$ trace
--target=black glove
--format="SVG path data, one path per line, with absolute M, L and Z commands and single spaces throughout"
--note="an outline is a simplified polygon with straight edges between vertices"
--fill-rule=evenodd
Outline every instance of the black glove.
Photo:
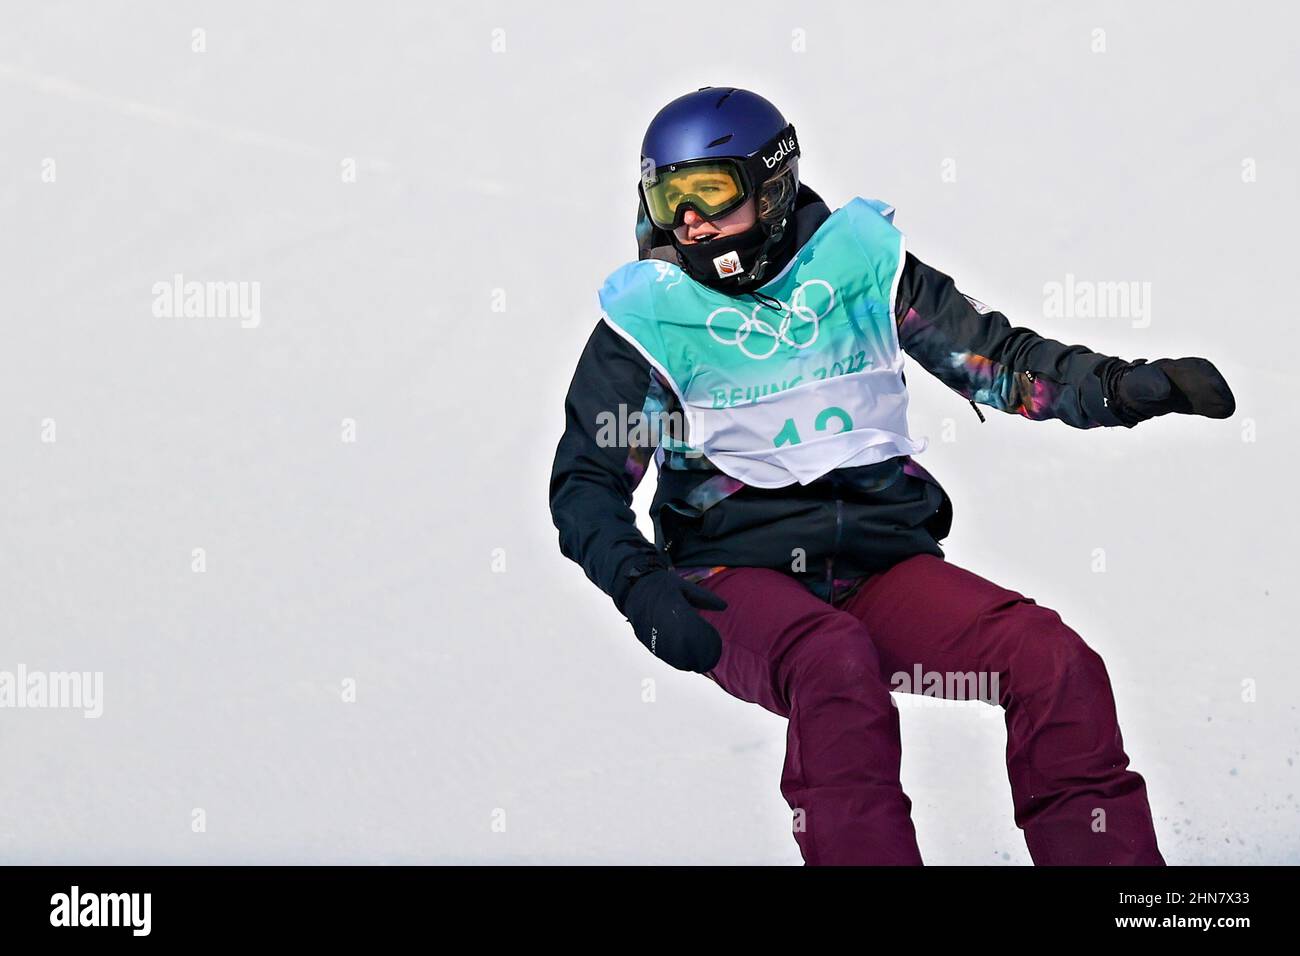
M 643 574 L 634 580 L 620 608 L 632 625 L 638 639 L 656 656 L 677 669 L 705 673 L 713 669 L 721 655 L 721 639 L 717 630 L 700 616 L 696 609 L 720 611 L 727 607 L 727 602 L 698 584 L 686 581 L 670 570 L 656 569 Z
M 1127 426 L 1169 413 L 1192 414 L 1218 419 L 1229 418 L 1235 412 L 1235 399 L 1230 388 L 1213 363 L 1203 358 L 1192 357 L 1177 359 L 1161 359 L 1150 363 L 1140 360 L 1119 366 L 1107 384 L 1107 395 L 1116 414 Z

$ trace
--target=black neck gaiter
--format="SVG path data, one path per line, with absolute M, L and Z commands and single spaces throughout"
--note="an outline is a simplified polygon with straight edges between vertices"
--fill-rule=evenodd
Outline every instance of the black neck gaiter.
M 791 256 L 794 233 L 788 221 L 777 240 L 771 240 L 772 226 L 759 222 L 749 229 L 731 236 L 720 237 L 703 243 L 684 244 L 672 239 L 681 266 L 687 274 L 700 283 L 728 294 L 735 294 L 757 287 L 778 273 Z M 721 274 L 739 260 L 740 271 L 733 274 Z

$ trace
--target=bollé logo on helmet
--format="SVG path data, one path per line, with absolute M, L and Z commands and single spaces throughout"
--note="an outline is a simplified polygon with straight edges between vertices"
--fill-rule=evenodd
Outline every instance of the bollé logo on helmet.
M 778 162 L 797 149 L 797 145 L 794 135 L 792 134 L 779 142 L 775 153 L 770 158 L 764 155 L 763 160 L 767 169 L 773 169 Z

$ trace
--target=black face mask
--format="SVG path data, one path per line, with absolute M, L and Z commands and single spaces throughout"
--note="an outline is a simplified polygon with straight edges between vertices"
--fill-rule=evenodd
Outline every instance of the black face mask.
M 685 244 L 672 237 L 681 267 L 695 281 L 728 294 L 736 294 L 759 286 L 776 274 L 789 256 L 789 248 L 793 241 L 794 231 L 788 219 L 778 223 L 758 223 L 741 233 L 716 238 L 706 242 Z

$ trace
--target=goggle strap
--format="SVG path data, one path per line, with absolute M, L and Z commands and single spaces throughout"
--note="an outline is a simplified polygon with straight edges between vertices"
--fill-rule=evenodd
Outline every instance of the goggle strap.
M 753 189 L 757 190 L 758 186 L 791 159 L 799 156 L 801 151 L 793 124 L 788 124 L 786 128 L 774 136 L 752 157 L 747 162 L 748 170 L 751 176 Z

